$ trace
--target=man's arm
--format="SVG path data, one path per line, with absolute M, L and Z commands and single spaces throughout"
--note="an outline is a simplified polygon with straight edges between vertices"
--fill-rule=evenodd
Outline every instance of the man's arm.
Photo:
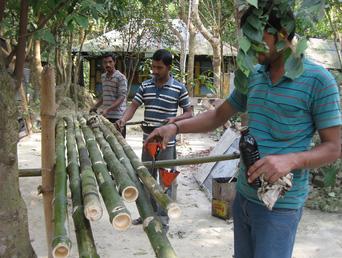
M 122 96 L 120 97 L 114 101 L 113 101 L 112 105 L 108 107 L 109 108 L 103 110 L 101 113 L 104 115 L 105 115 L 109 112 L 116 109 L 116 108 L 120 106 L 123 101 L 125 100 L 125 96 Z
M 154 141 L 158 141 L 162 142 L 163 148 L 166 148 L 169 139 L 177 133 L 194 133 L 207 132 L 212 130 L 222 125 L 237 112 L 235 108 L 227 101 L 224 101 L 218 108 L 214 110 L 207 111 L 196 116 L 188 119 L 184 119 L 176 122 L 176 124 L 168 124 L 164 126 L 158 128 L 153 131 L 146 140 L 144 144 L 145 145 L 149 142 Z M 176 131 L 178 127 L 178 132 Z
M 90 111 L 96 111 L 98 107 L 100 107 L 101 106 L 103 102 L 103 98 L 101 97 L 98 101 L 94 106 L 94 107 L 91 108 Z
M 126 110 L 123 115 L 121 119 L 117 120 L 116 124 L 117 123 L 119 127 L 123 127 L 126 123 L 128 121 L 132 118 L 135 113 L 137 109 L 140 105 L 137 101 L 133 99 L 132 103 L 131 104 Z
M 181 115 L 174 117 L 172 117 L 168 119 L 168 123 L 171 123 L 185 119 L 191 118 L 193 115 L 193 108 L 191 105 L 190 107 L 184 108 L 183 109 L 183 113 Z
M 318 130 L 321 141 L 321 143 L 309 151 L 279 155 L 269 155 L 257 161 L 248 171 L 249 176 L 248 180 L 252 182 L 263 173 L 266 180 L 272 183 L 278 180 L 280 177 L 285 175 L 296 169 L 311 168 L 317 168 L 332 162 L 339 158 L 341 154 L 341 130 L 340 126 L 336 126 Z

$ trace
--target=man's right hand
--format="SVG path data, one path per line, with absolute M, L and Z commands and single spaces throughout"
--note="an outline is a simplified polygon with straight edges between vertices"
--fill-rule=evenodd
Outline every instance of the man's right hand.
M 119 130 L 121 131 L 124 126 L 125 126 L 126 122 L 124 120 L 120 119 L 115 122 L 115 127 Z
M 94 107 L 90 109 L 89 112 L 90 113 L 97 113 L 97 107 Z
M 153 142 L 157 142 L 161 143 L 162 147 L 162 149 L 166 149 L 168 143 L 172 137 L 176 135 L 177 131 L 177 128 L 175 124 L 168 124 L 163 126 L 162 126 L 153 130 L 152 132 L 147 138 L 144 143 L 144 148 L 146 149 L 148 143 Z

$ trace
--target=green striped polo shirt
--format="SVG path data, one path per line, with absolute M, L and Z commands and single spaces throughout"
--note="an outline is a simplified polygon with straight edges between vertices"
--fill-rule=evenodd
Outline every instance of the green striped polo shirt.
M 324 68 L 306 59 L 304 61 L 304 73 L 300 76 L 292 80 L 284 75 L 277 83 L 272 84 L 269 74 L 265 66 L 259 65 L 256 70 L 250 78 L 249 82 L 247 95 L 243 95 L 239 91 L 235 90 L 227 100 L 233 107 L 242 112 L 248 111 L 248 125 L 250 129 L 250 133 L 256 138 L 258 145 L 261 157 L 273 154 L 282 154 L 306 151 L 310 149 L 313 135 L 317 130 L 341 125 L 340 97 L 337 84 L 333 76 Z M 309 171 L 305 169 L 292 171 L 294 175 L 292 189 L 276 202 L 274 208 L 291 208 L 295 209 L 303 206 L 309 191 Z M 244 196 L 251 201 L 261 204 L 263 203 L 258 199 L 256 189 L 248 185 L 245 174 L 245 169 L 242 164 L 240 168 L 237 185 L 237 190 Z

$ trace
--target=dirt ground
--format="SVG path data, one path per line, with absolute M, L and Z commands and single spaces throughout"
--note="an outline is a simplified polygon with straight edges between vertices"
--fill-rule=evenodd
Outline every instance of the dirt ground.
M 198 166 L 185 166 L 178 169 L 182 172 L 178 178 L 178 203 L 182 210 L 182 216 L 176 220 L 172 220 L 168 236 L 173 247 L 180 258 L 198 257 L 203 258 L 214 258 L 233 257 L 233 226 L 232 221 L 225 221 L 211 216 L 211 205 L 209 200 L 194 179 L 193 174 L 197 172 Z M 293 258 L 337 258 L 342 257 L 342 214 L 332 214 L 306 209 L 299 227 L 294 251 Z M 117 232 L 109 224 L 108 215 L 104 211 L 104 216 L 98 221 L 91 224 L 98 253 L 102 258 L 111 258 L 120 257 L 124 258 L 145 257 L 155 257 L 147 237 L 141 225 L 130 227 L 126 232 Z M 31 177 L 27 178 L 20 178 L 20 190 L 28 208 L 29 227 L 32 244 L 39 257 L 47 257 L 47 246 L 45 238 L 45 233 L 42 196 L 37 194 L 37 188 L 41 181 L 40 177 Z M 19 163 L 19 168 L 40 168 L 40 133 L 21 139 L 18 145 Z M 190 153 L 201 153 L 216 144 L 208 134 L 190 134 L 184 136 L 184 144 L 178 147 L 178 156 L 186 156 Z M 127 135 L 127 141 L 140 157 L 142 141 L 142 136 L 140 131 L 130 129 Z M 71 215 L 71 207 L 69 202 L 69 216 L 70 234 L 73 245 L 70 257 L 78 257 L 76 241 Z M 126 204 L 131 213 L 133 218 L 137 218 L 138 214 L 135 204 Z

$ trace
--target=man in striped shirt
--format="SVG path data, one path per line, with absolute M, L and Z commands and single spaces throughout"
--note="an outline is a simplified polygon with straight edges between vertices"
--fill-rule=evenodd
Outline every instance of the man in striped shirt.
M 319 167 L 332 162 L 339 158 L 341 153 L 341 121 L 340 98 L 336 82 L 332 75 L 322 67 L 307 60 L 303 60 L 304 72 L 295 79 L 291 79 L 286 75 L 284 58 L 286 50 L 277 50 L 276 42 L 285 39 L 290 47 L 295 31 L 287 31 L 282 26 L 279 18 L 272 10 L 264 32 L 264 41 L 269 48 L 268 52 L 258 54 L 259 65 L 255 71 L 249 79 L 247 96 L 235 90 L 232 94 L 224 103 L 215 110 L 206 112 L 187 120 L 177 121 L 175 125 L 167 125 L 154 130 L 146 140 L 145 144 L 153 140 L 162 139 L 162 145 L 165 147 L 170 138 L 174 137 L 176 133 L 205 132 L 212 130 L 223 124 L 237 112 L 248 112 L 248 125 L 251 133 L 257 141 L 261 158 L 250 167 L 246 176 L 246 169 L 242 164 L 238 175 L 237 194 L 233 204 L 234 230 L 234 258 L 291 258 L 297 227 L 301 217 L 304 204 L 309 191 L 309 169 Z M 269 210 L 259 199 L 255 188 L 246 182 L 252 182 L 262 174 L 267 182 L 273 183 L 289 173 L 293 173 L 293 187 L 275 203 L 273 210 Z M 319 145 L 311 148 L 312 137 L 317 130 L 321 140 Z M 240 20 L 243 25 L 248 13 Z
M 131 104 L 122 117 L 117 123 L 121 128 L 124 124 L 131 119 L 139 106 L 143 104 L 145 108 L 144 113 L 144 121 L 155 126 L 160 126 L 166 123 L 171 123 L 192 117 L 192 108 L 189 99 L 188 92 L 184 84 L 181 83 L 174 79 L 170 73 L 172 62 L 172 56 L 170 52 L 161 48 L 155 52 L 152 58 L 152 68 L 153 78 L 142 83 L 137 92 Z M 176 142 L 175 137 L 172 137 L 168 143 L 166 148 L 158 153 L 157 159 L 159 160 L 176 159 Z M 167 232 L 169 220 L 166 213 L 158 207 L 155 202 L 151 200 L 155 210 L 160 217 L 165 230 Z M 168 194 L 175 199 L 176 193 L 176 182 L 168 189 Z M 142 161 L 151 161 L 152 157 L 143 148 L 142 155 Z M 182 108 L 183 112 L 181 115 L 177 116 L 178 107 Z M 158 175 L 155 170 L 150 172 L 156 179 Z M 141 219 L 139 219 L 134 221 L 135 224 L 142 223 Z M 144 133 L 144 141 L 148 135 Z
M 96 104 L 90 111 L 96 111 L 98 107 L 102 107 L 100 113 L 113 123 L 120 119 L 126 109 L 127 83 L 126 77 L 119 71 L 115 69 L 116 58 L 113 54 L 108 54 L 103 56 L 103 67 L 106 72 L 101 75 L 102 89 L 102 96 Z M 121 131 L 122 135 L 125 137 L 126 133 L 126 129 L 124 126 Z

